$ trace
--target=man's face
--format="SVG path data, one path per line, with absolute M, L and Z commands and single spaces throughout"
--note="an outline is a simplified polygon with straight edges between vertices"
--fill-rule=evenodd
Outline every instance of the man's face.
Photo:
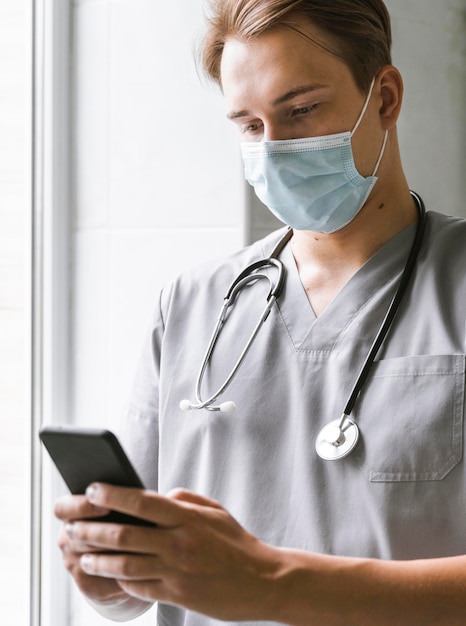
M 242 141 L 284 140 L 333 134 L 352 130 L 361 112 L 366 96 L 360 92 L 347 65 L 340 58 L 316 45 L 295 31 L 286 27 L 278 27 L 249 42 L 233 38 L 227 40 L 222 56 L 221 73 L 222 86 L 227 106 L 227 115 L 238 127 Z M 378 113 L 380 103 L 374 90 L 368 109 L 353 139 L 353 149 L 357 166 L 361 174 L 366 176 L 371 174 L 378 155 L 383 134 Z M 300 30 L 330 49 L 335 49 L 335 44 L 327 35 L 303 18 L 295 21 Z

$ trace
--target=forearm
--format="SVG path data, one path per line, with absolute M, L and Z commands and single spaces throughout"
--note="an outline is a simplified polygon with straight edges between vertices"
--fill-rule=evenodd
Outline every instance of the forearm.
M 283 550 L 282 569 L 274 583 L 277 590 L 275 594 L 275 619 L 291 626 L 309 626 L 321 624 L 328 626 L 400 626 L 417 624 L 430 625 L 458 626 L 466 624 L 466 557 L 411 561 L 385 561 L 369 559 L 354 559 L 316 555 L 297 551 Z

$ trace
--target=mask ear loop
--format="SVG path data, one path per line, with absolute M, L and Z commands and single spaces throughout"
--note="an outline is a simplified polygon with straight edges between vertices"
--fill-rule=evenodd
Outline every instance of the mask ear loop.
M 384 136 L 383 142 L 379 157 L 376 163 L 372 176 L 376 176 L 377 172 L 383 156 L 388 138 L 388 130 L 386 130 Z
M 369 103 L 375 83 L 375 75 L 371 82 L 368 94 L 362 110 L 358 119 L 351 133 L 351 138 L 358 128 L 361 122 L 368 107 Z M 377 172 L 384 154 L 385 149 L 388 138 L 388 129 L 385 132 L 381 150 L 373 171 L 372 176 L 375 176 Z
M 358 128 L 361 122 L 368 107 L 369 103 L 375 83 L 375 76 L 374 76 L 371 82 L 368 94 L 362 110 L 352 131 L 351 132 L 351 137 L 352 137 Z

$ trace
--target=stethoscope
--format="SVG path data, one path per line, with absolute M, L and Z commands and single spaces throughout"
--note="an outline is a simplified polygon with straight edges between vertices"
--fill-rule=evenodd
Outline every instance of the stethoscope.
M 282 293 L 285 277 L 285 267 L 278 257 L 293 235 L 292 229 L 288 229 L 269 257 L 253 263 L 244 269 L 232 283 L 227 291 L 214 329 L 200 367 L 196 382 L 196 403 L 186 400 L 181 401 L 180 408 L 185 411 L 193 409 L 205 409 L 213 411 L 233 412 L 237 406 L 231 401 L 225 401 L 217 405 L 214 404 L 218 397 L 227 389 L 245 358 L 260 329 L 267 319 L 273 306 Z M 346 457 L 355 447 L 359 438 L 359 427 L 350 417 L 355 403 L 366 381 L 377 354 L 390 329 L 413 273 L 424 234 L 426 222 L 426 214 L 423 201 L 416 193 L 411 191 L 412 196 L 416 203 L 419 216 L 415 236 L 402 274 L 397 289 L 352 389 L 340 418 L 335 420 L 324 426 L 317 436 L 315 446 L 317 454 L 324 460 L 336 460 Z M 261 280 L 266 280 L 270 285 L 264 309 L 245 346 L 224 382 L 208 399 L 203 400 L 201 394 L 202 383 L 215 346 L 227 318 L 228 310 L 233 304 L 239 292 L 249 284 Z M 272 268 L 277 269 L 275 281 L 262 270 Z

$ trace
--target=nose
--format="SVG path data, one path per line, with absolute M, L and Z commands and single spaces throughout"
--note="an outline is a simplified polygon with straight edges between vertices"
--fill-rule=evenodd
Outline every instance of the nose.
M 264 124 L 264 141 L 278 141 L 281 139 L 289 139 L 289 137 L 285 137 L 283 130 L 281 130 L 274 124 Z
M 274 141 L 294 139 L 297 138 L 290 134 L 289 130 L 280 126 L 280 125 L 270 123 L 268 124 L 264 123 L 263 140 L 266 141 Z

